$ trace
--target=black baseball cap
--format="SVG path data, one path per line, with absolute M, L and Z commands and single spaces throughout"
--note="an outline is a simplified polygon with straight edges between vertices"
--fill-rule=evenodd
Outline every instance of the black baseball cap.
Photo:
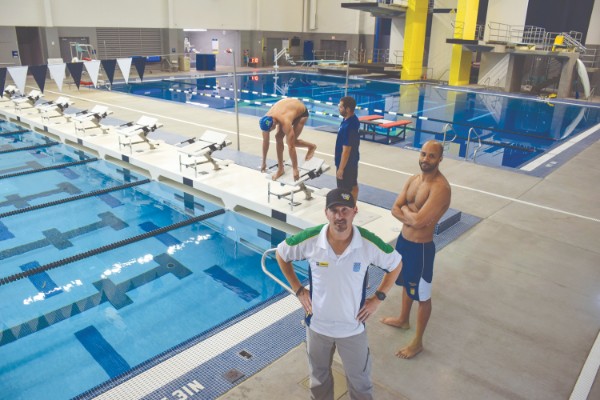
M 355 202 L 352 194 L 349 190 L 341 188 L 336 188 L 327 193 L 326 198 L 326 209 L 336 205 L 351 207 L 353 208 L 355 206 Z

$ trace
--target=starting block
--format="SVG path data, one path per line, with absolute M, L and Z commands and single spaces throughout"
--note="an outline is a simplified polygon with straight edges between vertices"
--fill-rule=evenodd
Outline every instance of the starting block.
M 19 97 L 13 98 L 11 99 L 14 105 L 15 112 L 18 113 L 22 112 L 23 109 L 29 108 L 33 108 L 38 100 L 42 98 L 43 94 L 39 90 L 33 89 L 27 95 Z
M 118 126 L 116 130 L 119 140 L 119 150 L 122 147 L 130 147 L 130 155 L 133 151 L 133 145 L 146 142 L 149 145 L 151 150 L 155 150 L 155 145 L 147 137 L 147 135 L 152 132 L 163 126 L 156 118 L 145 116 L 141 116 L 135 123 L 131 122 Z M 135 141 L 132 139 L 138 138 L 142 140 Z
M 41 120 L 49 123 L 51 118 L 65 117 L 64 112 L 67 108 L 74 103 L 67 97 L 61 96 L 55 100 L 40 104 L 36 105 L 35 108 L 37 108 L 41 114 Z
M 220 150 L 233 143 L 227 139 L 227 134 L 217 132 L 208 129 L 201 137 L 188 140 L 180 143 L 181 144 L 187 144 L 179 148 L 179 168 L 181 173 L 183 167 L 190 168 L 194 168 L 195 176 L 196 178 L 198 174 L 198 165 L 200 165 L 208 162 L 212 163 L 214 170 L 218 170 L 221 168 L 212 157 L 212 152 Z
M 294 200 L 294 193 L 304 192 L 306 201 L 312 199 L 313 190 L 308 188 L 304 182 L 318 177 L 330 169 L 329 165 L 325 164 L 324 160 L 314 157 L 298 166 L 300 176 L 299 180 L 294 180 L 293 175 L 287 171 L 274 182 L 269 174 L 265 175 L 269 179 L 268 188 L 268 201 L 270 204 L 270 197 L 274 195 L 278 199 L 284 198 L 288 200 L 292 211 L 295 206 L 302 204 Z M 271 186 L 279 183 L 280 187 L 284 187 L 283 191 L 273 191 Z
M 80 132 L 80 133 L 85 134 L 86 129 L 92 129 L 99 128 L 102 132 L 106 133 L 109 128 L 107 125 L 102 125 L 101 122 L 102 120 L 112 113 L 106 106 L 100 105 L 96 105 L 90 110 L 85 110 L 77 113 L 71 116 L 72 121 L 73 119 L 76 134 Z M 88 122 L 93 126 L 85 126 Z

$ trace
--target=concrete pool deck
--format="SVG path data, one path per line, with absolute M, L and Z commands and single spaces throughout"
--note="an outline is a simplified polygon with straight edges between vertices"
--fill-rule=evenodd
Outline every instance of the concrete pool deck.
M 581 152 L 556 166 L 551 174 L 541 177 L 445 158 L 440 167 L 452 185 L 453 194 L 451 207 L 481 218 L 480 222 L 437 254 L 433 297 L 434 309 L 425 337 L 425 350 L 413 360 L 401 360 L 394 356 L 395 351 L 411 339 L 415 329 L 400 331 L 378 323 L 379 317 L 398 313 L 401 293 L 396 287 L 367 325 L 374 359 L 373 374 L 376 399 L 532 399 L 565 399 L 573 393 L 583 368 L 589 395 L 574 398 L 600 398 L 597 352 L 591 352 L 600 330 L 600 269 L 600 167 L 596 161 L 600 149 L 599 132 L 595 132 L 583 143 Z M 208 128 L 226 132 L 237 147 L 235 115 L 192 106 L 111 92 L 63 87 L 62 94 L 71 97 L 78 109 L 90 108 L 96 104 L 107 104 L 121 120 L 137 120 L 141 114 L 159 118 L 166 131 L 190 137 L 197 136 Z M 308 397 L 305 381 L 308 373 L 304 350 L 301 345 L 223 395 L 222 399 L 304 399 Z M 388 191 L 398 192 L 408 177 L 418 171 L 418 152 L 362 141 L 359 182 Z M 240 115 L 240 150 L 258 156 L 261 150 L 261 139 L 256 117 Z M 317 155 L 331 165 L 335 135 L 306 128 L 302 136 L 318 145 Z M 48 100 L 60 96 L 55 86 L 48 82 L 45 93 Z M 342 383 L 339 389 L 340 398 L 348 398 Z M 381 230 L 393 229 L 394 221 L 390 220 Z M 336 377 L 344 371 L 336 364 Z M 584 366 L 591 365 L 592 376 Z

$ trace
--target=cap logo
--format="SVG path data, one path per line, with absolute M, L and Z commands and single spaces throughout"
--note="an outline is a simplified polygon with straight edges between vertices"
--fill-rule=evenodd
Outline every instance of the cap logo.
M 349 201 L 350 199 L 350 198 L 349 194 L 343 193 L 342 192 L 341 196 L 344 200 Z

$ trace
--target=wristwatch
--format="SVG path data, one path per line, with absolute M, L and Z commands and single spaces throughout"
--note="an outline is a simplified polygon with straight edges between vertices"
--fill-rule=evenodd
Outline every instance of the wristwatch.
M 375 294 L 376 297 L 381 301 L 385 300 L 386 299 L 386 295 L 385 293 L 380 291 L 376 291 Z

